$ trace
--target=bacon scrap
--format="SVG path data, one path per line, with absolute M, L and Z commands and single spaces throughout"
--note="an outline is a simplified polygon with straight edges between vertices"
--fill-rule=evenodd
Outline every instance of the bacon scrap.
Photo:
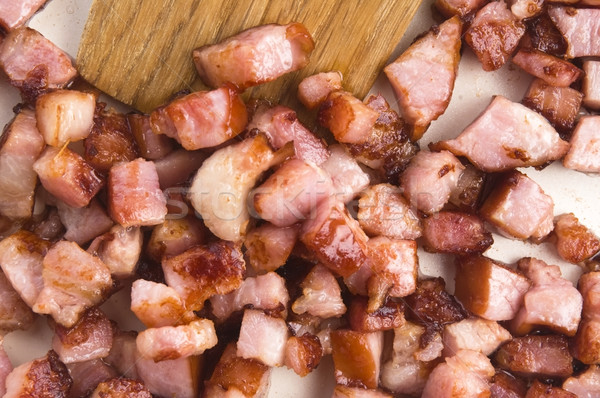
M 568 87 L 578 79 L 582 75 L 583 71 L 571 63 L 562 59 L 535 49 L 529 49 L 521 48 L 513 57 L 511 61 L 530 74 L 539 78 L 551 85 L 559 87 Z
M 6 378 L 6 394 L 2 397 L 7 398 L 34 397 L 40 397 L 67 398 L 72 384 L 72 380 L 67 368 L 59 359 L 57 354 L 51 350 L 43 357 L 25 363 L 15 368 Z
M 445 326 L 443 334 L 444 352 L 447 356 L 453 356 L 460 350 L 467 349 L 480 352 L 487 356 L 491 354 L 503 343 L 513 338 L 510 333 L 495 321 L 477 318 L 468 318 L 458 322 L 449 324 Z
M 16 330 L 26 330 L 32 325 L 35 319 L 33 313 L 28 305 L 23 300 L 7 279 L 3 272 L 0 272 L 0 335 Z M 2 391 L 2 352 L 0 349 L 0 394 Z M 0 340 L 0 348 L 1 346 L 1 338 Z
M 559 215 L 555 221 L 554 233 L 556 237 L 556 246 L 559 256 L 566 261 L 576 264 L 580 263 L 590 258 L 600 251 L 600 239 L 591 231 L 579 222 L 573 213 Z
M 600 9 L 588 8 L 574 8 L 566 6 L 553 6 L 548 8 L 547 12 L 566 40 L 568 45 L 566 54 L 568 58 L 573 58 L 587 56 L 600 56 L 600 41 L 594 39 L 600 32 Z
M 571 146 L 568 152 L 563 159 L 563 165 L 567 168 L 583 172 L 600 172 L 600 162 L 599 158 L 600 150 L 599 130 L 600 124 L 600 116 L 594 115 L 582 117 L 577 124 L 571 138 Z
M 305 78 L 298 84 L 298 98 L 303 105 L 309 109 L 314 109 L 321 105 L 326 99 L 331 92 L 341 90 L 342 88 L 342 74 L 338 71 L 333 71 L 329 72 L 323 72 L 312 75 Z
M 323 265 L 317 264 L 309 273 L 299 286 L 302 288 L 303 293 L 292 305 L 292 310 L 297 314 L 309 313 L 311 315 L 323 318 L 340 317 L 346 312 L 346 307 L 342 299 L 340 287 L 335 277 L 329 269 Z
M 42 7 L 43 7 L 47 0 L 19 0 L 12 2 L 4 1 L 0 3 L 0 26 L 6 31 L 10 31 L 24 24 L 28 20 Z
M 280 366 L 284 363 L 286 343 L 288 338 L 288 330 L 285 321 L 281 318 L 270 316 L 259 310 L 245 309 L 243 317 L 239 337 L 237 344 L 237 355 L 243 358 L 250 359 L 255 359 L 268 366 Z
M 597 347 L 600 347 L 600 317 L 598 314 L 599 305 L 598 297 L 600 294 L 600 272 L 591 272 L 582 275 L 579 280 L 578 288 L 583 298 L 583 305 L 581 314 L 582 318 L 580 323 L 571 348 L 571 352 L 575 358 L 586 364 L 600 363 L 600 352 Z
M 596 110 L 600 110 L 600 61 L 586 60 L 583 63 L 584 76 L 582 86 L 582 91 L 584 95 L 583 104 L 588 108 Z
M 278 227 L 269 223 L 265 223 L 251 230 L 246 236 L 244 243 L 246 250 L 245 254 L 251 267 L 258 272 L 262 271 L 266 272 L 273 271 L 285 264 L 293 249 L 298 239 L 299 226 L 282 227 Z
M 318 337 L 309 333 L 307 333 L 300 336 L 291 336 L 286 343 L 285 354 L 285 366 L 292 369 L 297 374 L 303 377 L 307 375 L 314 370 L 318 366 L 323 355 L 323 349 Z
M 99 383 L 89 398 L 152 398 L 152 395 L 145 385 L 139 381 L 123 378 L 112 378 L 112 379 Z
M 137 279 L 132 285 L 131 290 L 131 310 L 144 325 L 150 328 L 159 328 L 165 326 L 169 326 L 185 324 L 191 322 L 195 317 L 191 311 L 186 310 L 183 301 L 177 292 L 172 288 L 164 284 L 141 279 Z
M 586 371 L 577 376 L 573 376 L 564 381 L 562 385 L 563 389 L 574 394 L 578 397 L 594 396 L 600 394 L 600 370 L 598 365 L 591 365 Z
M 383 347 L 383 331 L 367 333 L 344 329 L 339 329 L 331 332 L 331 340 L 336 382 L 343 385 L 373 389 L 377 388 L 380 371 L 380 363 Z
M 436 0 L 434 4 L 438 11 L 440 11 L 445 17 L 450 18 L 456 15 L 463 18 L 482 7 L 486 2 L 486 0 Z
M 446 211 L 442 211 L 423 219 L 423 229 L 424 247 L 427 251 L 458 254 L 468 254 L 481 253 L 488 249 L 493 243 L 493 239 L 491 234 L 485 227 L 483 222 L 478 216 L 466 213 Z

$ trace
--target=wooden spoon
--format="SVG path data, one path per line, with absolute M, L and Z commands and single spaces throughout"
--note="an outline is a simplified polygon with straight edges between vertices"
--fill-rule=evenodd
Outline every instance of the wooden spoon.
M 289 74 L 270 83 L 248 90 L 250 95 L 294 105 L 297 85 L 304 77 L 321 71 L 340 70 L 344 76 L 344 88 L 361 98 L 366 94 L 402 36 L 422 0 L 165 0 L 161 1 L 139 0 L 94 0 L 84 31 L 77 56 L 77 66 L 83 78 L 111 96 L 143 112 L 149 112 L 169 99 L 174 93 L 183 89 L 202 89 L 191 58 L 191 51 L 199 46 L 218 42 L 247 28 L 268 23 L 288 23 L 294 21 L 302 22 L 311 33 L 316 43 L 309 65 L 301 71 Z

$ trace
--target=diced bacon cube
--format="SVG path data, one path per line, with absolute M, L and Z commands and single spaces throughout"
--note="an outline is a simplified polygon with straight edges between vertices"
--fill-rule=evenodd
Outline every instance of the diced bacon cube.
M 248 121 L 245 104 L 235 89 L 229 86 L 225 86 L 215 90 L 194 92 L 171 102 L 163 108 L 153 112 L 150 116 L 152 124 L 161 123 L 173 127 L 159 132 L 175 139 L 187 150 L 193 150 L 217 146 L 234 137 L 243 131 Z M 168 121 L 159 122 L 159 118 L 168 118 Z
M 450 196 L 449 203 L 453 205 L 459 210 L 470 213 L 474 213 L 479 208 L 480 202 L 487 178 L 487 174 L 477 168 L 471 164 L 467 164 L 460 177 L 456 188 L 452 192 Z
M 541 382 L 538 380 L 534 380 L 532 384 L 529 388 L 526 395 L 527 398 L 541 398 L 546 397 L 569 398 L 577 398 L 578 396 L 563 389 L 546 383 Z
M 237 355 L 243 358 L 250 359 L 256 359 L 268 366 L 280 366 L 284 364 L 286 342 L 288 338 L 288 331 L 286 323 L 283 319 L 270 316 L 258 310 L 245 309 L 241 325 L 240 334 L 237 343 Z
M 67 368 L 59 359 L 57 355 L 54 351 L 49 351 L 46 356 L 25 363 L 15 368 L 6 378 L 6 393 L 3 398 L 39 397 L 67 398 L 72 384 L 72 380 Z
M 273 271 L 285 264 L 293 249 L 298 239 L 298 234 L 299 230 L 298 226 L 282 227 L 278 227 L 269 223 L 265 223 L 251 230 L 246 236 L 244 243 L 246 250 L 245 254 L 247 257 L 250 265 L 256 272 L 266 272 Z
M 36 116 L 38 128 L 44 139 L 47 144 L 56 147 L 63 147 L 66 143 L 79 141 L 87 137 L 90 133 L 94 123 L 94 115 L 96 107 L 96 98 L 93 94 L 71 90 L 57 90 L 39 96 L 36 101 Z
M 291 336 L 286 343 L 285 354 L 285 366 L 292 369 L 297 374 L 303 377 L 307 375 L 318 366 L 323 355 L 323 349 L 318 337 L 309 333 L 306 333 L 300 336 Z
M 45 4 L 47 0 L 18 0 L 16 1 L 4 1 L 0 2 L 0 26 L 6 31 L 10 31 L 22 25 Z
M 459 17 L 453 17 L 431 30 L 412 44 L 399 58 L 385 67 L 384 71 L 390 82 L 398 99 L 399 107 L 403 116 L 414 129 L 411 139 L 415 141 L 421 137 L 431 122 L 436 119 L 446 110 L 452 95 L 457 74 L 460 57 L 462 23 Z
M 42 184 L 47 191 L 71 207 L 82 207 L 87 206 L 92 198 L 97 194 L 104 184 L 104 180 L 102 176 L 78 154 L 66 147 L 60 149 L 48 145 L 42 154 L 32 166 L 38 175 Z
M 574 339 L 571 351 L 574 357 L 586 364 L 591 364 L 600 362 L 600 352 L 598 348 L 600 347 L 600 299 L 600 272 L 589 272 L 581 276 L 578 284 L 578 288 L 583 298 L 582 319 L 579 325 L 577 333 Z
M 129 128 L 133 136 L 142 157 L 149 160 L 156 160 L 162 158 L 173 150 L 175 146 L 174 140 L 163 134 L 155 134 L 152 130 L 150 122 L 150 116 L 136 113 L 131 113 L 126 115 Z
M 564 381 L 562 386 L 565 390 L 574 394 L 578 397 L 592 396 L 600 394 L 600 369 L 598 365 L 591 365 L 586 371 L 575 377 L 573 376 Z
M 330 72 L 323 72 L 312 75 L 305 78 L 298 84 L 298 92 L 297 96 L 301 103 L 309 109 L 317 108 L 323 102 L 332 91 L 342 90 L 342 73 L 338 71 L 332 71 Z
M 416 156 L 412 158 L 409 165 L 400 177 L 400 184 L 403 190 L 403 194 L 409 201 L 411 205 L 428 214 L 435 213 L 442 209 L 450 197 L 451 192 L 456 188 L 464 167 L 458 159 L 451 153 L 447 151 L 437 152 L 420 151 Z
M 29 218 L 32 214 L 35 190 L 37 183 L 37 175 L 33 169 L 33 164 L 45 147 L 43 139 L 36 126 L 35 114 L 31 110 L 23 109 L 6 128 L 2 136 L 2 142 L 0 146 L 0 214 L 13 218 Z
M 42 262 L 43 268 L 42 274 L 44 283 L 44 287 L 37 298 L 32 308 L 36 312 L 42 314 L 50 314 L 56 322 L 66 327 L 72 327 L 80 318 L 86 309 L 98 304 L 106 298 L 106 294 L 112 286 L 112 280 L 109 270 L 101 260 L 80 248 L 75 242 L 59 241 L 49 249 Z M 72 267 L 75 263 L 78 267 Z
M 540 240 L 547 236 L 554 228 L 553 219 L 554 203 L 551 197 L 547 195 L 535 181 L 524 174 L 515 170 L 502 176 L 489 196 L 481 207 L 480 212 L 483 218 L 497 227 L 505 234 L 523 240 L 527 239 Z
M 100 201 L 93 198 L 87 206 L 83 207 L 72 207 L 61 201 L 57 201 L 57 205 L 58 215 L 62 224 L 66 229 L 64 239 L 72 241 L 80 245 L 82 245 L 102 234 L 109 231 L 114 223 L 107 213 Z
M 486 319 L 498 321 L 514 319 L 523 301 L 523 297 L 531 285 L 529 281 L 523 274 L 481 255 L 458 258 L 455 280 L 455 295 L 467 309 L 473 313 Z
M 336 382 L 343 385 L 357 385 L 364 388 L 377 389 L 380 371 L 380 364 L 383 347 L 383 332 L 378 332 L 366 333 L 343 329 L 339 329 L 331 332 L 331 340 Z
M 4 334 L 16 330 L 27 330 L 34 322 L 34 315 L 29 306 L 25 303 L 6 277 L 4 273 L 0 271 L 0 334 Z M 2 351 L 0 346 L 0 394 L 2 390 L 1 382 L 2 384 Z
M 330 155 L 328 159 L 321 164 L 322 169 L 329 174 L 333 182 L 333 192 L 337 200 L 347 203 L 360 194 L 363 190 L 369 186 L 370 178 L 368 174 L 362 170 L 360 166 L 357 162 L 347 151 L 342 145 L 334 144 L 329 147 Z
M 379 116 L 378 112 L 369 107 L 350 93 L 343 91 L 333 91 L 328 95 L 326 100 L 320 106 L 318 118 L 319 123 L 330 130 L 338 142 L 345 143 L 359 144 L 365 142 L 369 137 L 371 130 Z
M 586 60 L 583 63 L 584 76 L 583 78 L 582 91 L 584 95 L 583 104 L 588 108 L 595 110 L 600 110 L 600 61 Z
M 521 38 L 525 32 L 525 26 L 508 8 L 504 0 L 490 2 L 478 11 L 465 34 L 465 41 L 473 50 L 479 59 L 485 71 L 491 71 L 499 69 L 508 60 L 510 56 L 517 47 Z
M 86 312 L 72 327 L 68 328 L 59 324 L 55 325 L 54 336 L 52 342 L 52 348 L 58 354 L 61 361 L 66 364 L 71 363 L 87 361 L 108 356 L 112 346 L 113 334 L 111 321 L 107 317 L 101 310 L 95 308 Z
M 486 0 L 435 0 L 435 6 L 445 17 L 450 18 L 456 15 L 460 17 L 464 17 L 482 7 L 486 2 Z
M 155 161 L 154 162 L 159 179 L 161 189 L 174 188 L 175 190 L 180 189 L 181 184 L 186 183 L 190 177 L 194 174 L 207 158 L 208 154 L 202 150 L 190 151 L 183 149 L 179 149 L 169 153 L 162 158 Z
M 199 391 L 199 381 L 198 372 L 201 361 L 200 356 L 190 356 L 192 357 L 181 358 L 173 360 L 167 360 L 156 362 L 152 359 L 138 358 L 135 363 L 135 367 L 140 379 L 152 394 L 164 397 L 191 398 L 197 398 Z
M 117 372 L 109 365 L 105 363 L 102 359 L 95 359 L 87 361 L 71 363 L 66 365 L 73 380 L 73 383 L 69 392 L 69 396 L 76 397 L 87 396 L 95 389 L 98 384 L 102 382 L 118 376 Z
M 587 56 L 600 56 L 600 41 L 593 39 L 600 31 L 600 9 L 588 8 L 574 8 L 566 6 L 553 6 L 548 8 L 548 13 L 568 43 L 567 57 L 572 58 Z
M 535 49 L 530 49 L 522 48 L 512 57 L 512 62 L 523 69 L 530 74 L 541 79 L 552 86 L 561 87 L 568 87 L 579 78 L 583 71 L 571 63 L 559 58 Z
M 493 353 L 502 343 L 511 339 L 512 335 L 495 321 L 488 320 L 477 318 L 469 318 L 458 322 L 446 325 L 443 334 L 444 349 L 447 356 L 452 356 L 460 350 L 467 349 L 480 352 L 487 356 Z
M 492 394 L 492 397 L 504 397 L 509 398 L 525 397 L 527 392 L 527 382 L 521 378 L 518 378 L 507 372 L 501 370 L 496 372 L 493 381 L 490 385 L 490 390 Z
M 431 332 L 444 325 L 460 321 L 468 317 L 468 313 L 453 295 L 449 294 L 445 289 L 445 283 L 444 279 L 440 277 L 423 279 L 419 281 L 415 292 L 404 299 L 406 306 L 411 310 L 407 315 L 408 319 L 426 326 L 428 330 L 427 337 L 421 340 L 420 347 L 422 350 L 424 344 L 428 343 L 427 339 L 435 337 Z M 440 355 L 443 348 L 442 341 L 440 337 L 439 341 L 440 349 L 439 347 Z
M 585 116 L 580 119 L 571 137 L 571 146 L 568 152 L 563 159 L 563 165 L 567 168 L 584 172 L 600 172 L 600 115 Z
M 124 278 L 133 275 L 142 251 L 143 237 L 143 231 L 138 227 L 130 227 L 126 228 L 120 225 L 114 225 L 107 233 L 97 238 L 97 243 L 95 240 L 89 247 L 96 246 L 93 251 L 105 264 L 113 276 L 120 278 Z
M 109 355 L 103 359 L 104 361 L 115 369 L 121 376 L 134 379 L 140 379 L 136 370 L 136 363 L 138 358 L 136 343 L 137 332 L 123 332 L 115 328 L 113 335 L 113 343 Z
M 579 222 L 573 213 L 559 215 L 555 221 L 554 233 L 556 237 L 556 246 L 559 256 L 566 261 L 576 264 L 584 261 L 595 255 L 600 249 L 600 240 L 595 234 Z
M 200 355 L 206 350 L 213 347 L 217 344 L 217 337 L 213 322 L 207 319 L 199 319 L 193 321 L 186 325 L 174 326 L 165 326 L 157 328 L 149 328 L 139 333 L 136 339 L 136 345 L 139 353 L 142 358 L 151 359 L 157 362 L 167 360 L 171 360 Z
M 352 329 L 359 332 L 372 332 L 395 329 L 403 325 L 405 321 L 404 314 L 404 305 L 400 302 L 387 300 L 378 308 L 374 311 L 369 311 L 367 298 L 362 296 L 355 296 L 351 301 L 348 313 L 348 321 Z
M 133 161 L 120 164 L 111 168 L 108 181 L 109 212 L 112 218 L 124 227 L 155 225 L 163 222 L 167 213 L 166 200 L 159 186 L 159 179 L 153 162 L 139 158 Z
M 370 239 L 367 243 L 370 263 L 374 276 L 369 279 L 368 284 L 369 297 L 372 299 L 377 296 L 377 302 L 382 303 L 385 295 L 393 297 L 404 297 L 414 293 L 417 283 L 418 264 L 417 249 L 417 243 L 413 240 L 396 240 L 381 236 Z
M 149 241 L 147 242 L 145 251 L 151 258 L 157 262 L 161 262 L 164 257 L 172 257 L 180 254 L 194 246 L 205 243 L 208 235 L 208 232 L 200 220 L 194 216 L 189 216 L 181 218 L 166 219 L 163 223 L 154 227 Z
M 340 287 L 335 277 L 329 269 L 322 265 L 317 264 L 309 273 L 300 285 L 303 293 L 292 305 L 292 310 L 297 314 L 309 313 L 311 315 L 323 318 L 338 317 L 342 316 L 346 311 L 346 307 L 342 299 Z
M 360 227 L 357 221 L 350 216 L 343 203 L 332 201 L 325 201 L 319 205 L 313 218 L 308 220 L 303 224 L 300 239 L 309 249 L 313 251 L 322 264 L 341 276 L 349 276 L 358 270 L 367 260 L 367 237 Z
M 531 19 L 526 21 L 527 29 L 527 35 L 524 40 L 525 41 L 529 40 L 532 47 L 549 54 L 559 57 L 564 57 L 566 53 L 567 47 L 566 41 L 554 23 L 548 15 L 546 11 Z
M 42 274 L 42 262 L 50 246 L 50 242 L 43 240 L 31 232 L 21 230 L 0 241 L 0 265 L 3 272 L 11 284 L 29 307 L 33 306 L 44 285 Z
M 352 387 L 337 385 L 334 390 L 332 398 L 391 398 L 392 395 L 382 391 L 374 389 L 366 389 L 358 387 Z
M 240 248 L 231 242 L 223 241 L 219 241 L 193 247 L 179 255 L 163 260 L 162 266 L 167 284 L 174 289 L 181 296 L 188 310 L 199 310 L 203 308 L 205 300 L 216 294 L 227 294 L 240 286 L 245 270 L 245 262 Z
M 139 381 L 123 378 L 113 378 L 109 380 L 99 383 L 89 398 L 152 398 L 152 395 L 145 385 Z
M 403 197 L 400 189 L 390 184 L 379 184 L 370 186 L 362 192 L 358 204 L 358 220 L 361 226 L 366 233 L 372 236 L 382 235 L 394 239 L 416 239 L 421 236 L 422 229 L 420 220 L 411 207 L 408 201 Z
M 482 220 L 476 215 L 466 213 L 447 211 L 442 211 L 423 219 L 423 228 L 424 248 L 429 251 L 434 252 L 461 254 L 468 254 L 481 253 L 488 249 L 493 243 L 493 239 L 491 234 L 486 228 Z
M 544 0 L 509 0 L 508 4 L 510 5 L 511 12 L 520 20 L 531 18 L 541 13 L 543 9 Z
M 188 323 L 194 318 L 193 313 L 186 310 L 183 301 L 174 289 L 164 284 L 145 280 L 139 279 L 132 284 L 131 291 L 131 303 L 130 307 L 132 311 L 143 324 L 150 328 L 157 328 L 165 326 L 170 326 Z

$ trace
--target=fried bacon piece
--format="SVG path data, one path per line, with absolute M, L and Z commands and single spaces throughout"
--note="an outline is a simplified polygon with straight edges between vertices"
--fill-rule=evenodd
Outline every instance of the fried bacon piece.
M 236 136 L 242 132 L 248 121 L 247 111 L 244 103 L 238 93 L 233 87 L 227 85 L 211 91 L 198 91 L 176 99 L 165 106 L 154 110 L 150 116 L 150 123 L 155 134 L 164 134 L 176 140 L 187 150 L 193 150 L 217 146 Z
M 380 363 L 383 346 L 383 331 L 367 333 L 344 329 L 339 329 L 331 332 L 330 336 L 331 340 L 332 352 L 335 370 L 335 377 L 338 384 L 354 387 L 360 387 L 373 389 L 377 388 L 380 371 Z
M 108 215 L 104 207 L 99 200 L 94 197 L 86 207 L 71 207 L 58 199 L 56 204 L 58 213 L 61 223 L 66 229 L 64 239 L 72 241 L 80 245 L 82 245 L 107 232 L 113 227 L 114 222 Z
M 453 17 L 438 26 L 434 26 L 427 34 L 416 41 L 397 59 L 385 67 L 384 71 L 390 82 L 398 99 L 398 103 L 403 117 L 413 128 L 411 139 L 415 141 L 421 138 L 431 122 L 439 117 L 447 108 L 454 88 L 460 57 L 462 22 L 458 17 Z
M 578 397 L 592 396 L 600 394 L 600 370 L 598 365 L 591 365 L 586 371 L 577 376 L 573 376 L 564 381 L 562 386 L 565 390 L 574 394 Z
M 478 11 L 465 34 L 465 41 L 473 50 L 482 64 L 484 71 L 491 71 L 499 69 L 509 58 L 516 49 L 519 42 L 525 31 L 525 25 L 509 10 L 505 1 L 502 0 L 490 2 Z
M 33 164 L 44 149 L 44 140 L 37 128 L 36 123 L 35 113 L 28 109 L 23 109 L 4 130 L 0 142 L 0 214 L 12 218 L 29 218 L 32 214 L 35 190 L 37 183 L 37 175 L 33 168 Z
M 369 312 L 368 307 L 368 298 L 361 296 L 354 296 L 351 301 L 348 313 L 348 321 L 352 329 L 359 332 L 373 332 L 394 329 L 400 327 L 405 323 L 404 312 L 404 306 L 402 302 L 387 300 L 381 307 L 374 311 Z
M 27 330 L 34 322 L 34 315 L 30 308 L 23 300 L 10 283 L 3 272 L 0 272 L 0 334 L 4 334 L 16 330 Z M 2 369 L 2 351 L 0 351 L 0 369 Z M 0 372 L 0 383 L 2 379 L 1 370 Z M 2 389 L 0 384 L 0 393 Z M 0 348 L 1 346 L 1 338 L 0 340 Z
M 564 336 L 556 335 L 530 335 L 522 337 L 517 337 L 509 341 L 502 345 L 495 355 L 495 359 L 500 368 L 507 370 L 516 374 L 528 377 L 546 377 L 550 378 L 555 377 L 561 378 L 568 377 L 573 373 L 572 363 L 573 359 L 569 353 L 567 340 Z
M 531 83 L 522 101 L 522 104 L 544 116 L 560 133 L 565 134 L 570 133 L 574 126 L 584 97 L 582 93 L 570 87 L 558 87 L 550 85 L 539 79 L 534 79 Z
M 368 174 L 361 168 L 356 159 L 354 159 L 342 145 L 334 144 L 329 147 L 330 155 L 328 159 L 321 164 L 322 169 L 326 171 L 332 179 L 333 185 L 333 193 L 336 199 L 345 203 L 349 202 L 357 196 L 365 189 L 369 186 L 370 178 Z
M 145 115 L 136 113 L 131 113 L 126 115 L 128 125 L 137 145 L 140 155 L 146 159 L 151 160 L 155 160 L 160 159 L 172 151 L 175 147 L 174 140 L 163 134 L 155 134 L 152 130 L 149 115 Z
M 145 385 L 139 381 L 123 378 L 112 378 L 112 379 L 99 383 L 89 398 L 152 398 L 152 395 Z
M 453 356 L 460 350 L 467 349 L 480 352 L 487 356 L 491 354 L 503 343 L 513 338 L 510 333 L 495 321 L 478 318 L 468 318 L 458 322 L 449 324 L 445 326 L 443 334 L 444 352 L 447 356 Z
M 208 232 L 200 220 L 193 216 L 188 216 L 183 218 L 166 219 L 163 223 L 155 226 L 149 239 L 146 244 L 145 251 L 154 261 L 161 262 L 163 258 L 175 256 L 180 254 L 194 246 L 206 243 Z
M 340 90 L 330 92 L 326 99 L 321 105 L 319 109 L 318 120 L 320 125 L 329 129 L 337 141 L 341 143 L 360 144 L 366 142 L 375 123 L 379 116 L 378 112 L 371 108 L 348 92 Z
M 165 326 L 181 325 L 191 322 L 195 317 L 191 311 L 186 310 L 183 301 L 177 292 L 172 288 L 164 284 L 141 279 L 137 279 L 132 285 L 131 290 L 131 310 L 144 325 L 150 328 L 159 328 Z
M 167 213 L 166 200 L 159 186 L 159 181 L 154 162 L 139 158 L 133 161 L 118 164 L 111 168 L 108 180 L 108 193 L 109 211 L 112 218 L 124 227 L 156 225 L 163 222 Z
M 580 323 L 571 348 L 571 352 L 575 358 L 586 364 L 600 363 L 600 352 L 598 349 L 600 346 L 600 318 L 598 310 L 600 309 L 598 298 L 600 294 L 600 272 L 591 272 L 582 275 L 579 280 L 578 288 L 583 298 L 582 319 Z
M 512 62 L 517 65 L 530 74 L 543 80 L 550 85 L 558 87 L 568 87 L 582 76 L 583 71 L 571 63 L 562 59 L 535 49 L 530 49 L 522 48 L 512 57 Z
M 458 254 L 468 254 L 481 253 L 488 249 L 493 242 L 492 234 L 485 227 L 484 223 L 478 216 L 466 213 L 447 211 L 442 211 L 423 219 L 423 231 L 424 247 L 427 251 Z
M 299 286 L 302 288 L 303 293 L 292 305 L 292 310 L 297 314 L 309 313 L 310 315 L 320 317 L 324 319 L 334 317 L 341 317 L 346 311 L 346 307 L 342 299 L 340 287 L 335 277 L 329 269 L 322 265 L 316 264 Z
M 72 380 L 67 368 L 59 359 L 57 355 L 54 351 L 49 351 L 46 356 L 25 363 L 15 368 L 6 378 L 6 393 L 3 398 L 37 397 L 46 398 L 67 398 L 72 384 Z
M 69 394 L 70 397 L 78 397 L 87 396 L 92 393 L 99 383 L 109 380 L 118 376 L 117 371 L 100 359 L 95 359 L 87 361 L 66 364 L 73 381 Z
M 527 383 L 520 378 L 518 378 L 507 372 L 501 370 L 497 370 L 492 383 L 490 385 L 491 397 L 498 398 L 525 398 L 527 391 Z
M 280 76 L 302 68 L 308 64 L 309 57 L 314 48 L 314 43 L 309 31 L 300 23 L 294 22 L 287 25 L 268 24 L 246 30 L 219 43 L 205 46 L 195 49 L 192 55 L 198 73 L 205 84 L 214 87 L 218 87 L 227 82 L 233 83 L 240 90 L 274 80 Z
M 198 169 L 209 155 L 202 150 L 190 151 L 183 149 L 179 149 L 169 153 L 160 159 L 154 161 L 161 189 L 165 190 L 172 187 L 177 191 L 178 185 L 183 184 L 187 186 L 190 178 Z
M 495 186 L 493 190 L 480 209 L 481 216 L 487 221 L 499 228 L 502 233 L 520 239 L 543 240 L 554 228 L 553 219 L 554 203 L 551 197 L 547 195 L 535 181 L 519 171 L 515 170 L 503 175 Z
M 599 127 L 600 129 L 600 116 L 596 115 L 582 117 L 577 124 L 571 138 L 571 146 L 568 152 L 563 159 L 563 165 L 567 168 L 584 172 L 600 172 L 600 159 L 598 155 L 600 152 Z
M 312 75 L 305 78 L 298 84 L 298 91 L 297 96 L 301 103 L 309 109 L 314 109 L 321 105 L 332 91 L 342 90 L 342 74 L 338 71 L 332 71 L 330 72 L 323 72 Z
M 239 337 L 237 343 L 237 355 L 243 358 L 250 359 L 255 359 L 268 366 L 280 366 L 284 363 L 286 343 L 288 338 L 288 330 L 285 321 L 281 318 L 270 316 L 261 311 L 252 309 L 245 309 L 241 325 Z
M 553 55 L 557 57 L 564 57 L 567 49 L 567 44 L 564 38 L 556 26 L 545 11 L 543 13 L 536 17 L 524 21 L 527 27 L 527 35 L 532 47 L 545 53 Z
M 92 198 L 97 194 L 104 184 L 104 178 L 89 164 L 80 155 L 66 147 L 60 149 L 48 145 L 33 165 L 33 168 L 38 175 L 42 184 L 47 191 L 71 207 L 82 207 L 87 206 Z
M 332 398 L 390 398 L 393 396 L 377 389 L 366 389 L 358 387 L 350 387 L 337 384 L 333 392 Z
M 534 380 L 532 384 L 527 391 L 526 398 L 544 398 L 548 397 L 555 398 L 577 398 L 578 396 L 563 389 L 562 388 L 543 383 L 538 380 Z
M 496 96 L 483 113 L 460 134 L 457 138 L 438 142 L 433 145 L 434 149 L 446 149 L 458 156 L 465 156 L 477 167 L 486 172 L 495 172 L 519 167 L 532 166 L 538 166 L 560 158 L 568 151 L 569 144 L 561 139 L 556 131 L 544 117 L 523 105 L 513 102 L 502 96 Z M 503 2 L 493 2 L 489 4 L 499 4 Z
M 480 255 L 461 257 L 456 262 L 457 266 L 455 280 L 455 295 L 466 308 L 473 313 L 486 319 L 498 321 L 513 319 L 519 310 L 523 301 L 523 297 L 530 287 L 530 282 L 523 274 L 493 260 Z
M 153 359 L 137 358 L 135 362 L 135 367 L 140 379 L 152 394 L 163 397 L 194 398 L 198 397 L 199 389 L 199 374 L 201 363 L 200 357 L 195 356 L 171 360 L 167 360 L 156 362 Z
M 314 370 L 318 366 L 323 355 L 323 349 L 318 337 L 309 333 L 306 333 L 300 336 L 293 336 L 288 339 L 286 343 L 285 354 L 285 366 L 292 369 L 297 374 L 303 377 L 307 375 Z
M 576 216 L 572 213 L 558 215 L 555 221 L 554 233 L 556 237 L 556 246 L 559 256 L 563 259 L 574 264 L 580 263 L 594 256 L 600 249 L 600 241 L 595 234 L 579 222 Z
M 299 228 L 297 225 L 288 227 L 278 227 L 269 223 L 265 223 L 249 231 L 244 241 L 244 245 L 246 249 L 245 254 L 251 267 L 258 272 L 264 271 L 265 272 L 273 271 L 285 264 L 293 249 L 298 239 Z
M 548 15 L 556 25 L 566 40 L 568 45 L 566 54 L 568 58 L 573 58 L 587 56 L 600 56 L 600 42 L 592 36 L 600 30 L 600 9 L 588 8 L 574 8 L 567 6 L 552 6 L 548 8 Z
M 446 18 L 450 18 L 456 15 L 462 18 L 475 11 L 482 7 L 486 2 L 486 0 L 436 0 L 434 4 L 438 11 L 440 11 Z
M 510 6 L 511 11 L 519 20 L 528 19 L 540 14 L 543 9 L 544 0 L 509 0 L 508 3 Z
M 28 20 L 42 7 L 43 7 L 47 0 L 19 0 L 17 1 L 4 1 L 0 3 L 0 26 L 6 31 L 10 31 L 24 24 Z
M 90 244 L 88 251 L 92 248 L 94 253 L 105 263 L 112 275 L 118 278 L 124 278 L 132 275 L 135 270 L 142 251 L 143 237 L 142 230 L 138 227 L 124 227 L 120 225 L 114 225 L 109 231 Z
M 584 60 L 583 65 L 584 75 L 582 87 L 582 91 L 584 95 L 583 104 L 588 108 L 595 110 L 600 110 L 600 61 L 588 60 Z

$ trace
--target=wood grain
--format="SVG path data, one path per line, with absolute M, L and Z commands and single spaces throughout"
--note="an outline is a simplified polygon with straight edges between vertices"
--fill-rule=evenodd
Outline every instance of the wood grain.
M 191 57 L 192 50 L 202 45 L 214 43 L 248 28 L 267 23 L 288 23 L 294 21 L 302 22 L 312 34 L 316 44 L 309 65 L 301 71 L 289 74 L 273 82 L 251 89 L 248 95 L 280 101 L 295 106 L 296 86 L 303 77 L 320 71 L 341 70 L 344 76 L 344 87 L 361 98 L 366 94 L 406 29 L 422 0 L 164 0 L 160 2 L 148 0 L 94 0 L 84 31 L 77 56 L 77 65 L 82 77 L 111 96 L 144 112 L 148 112 L 167 101 L 175 92 L 185 89 L 201 89 Z

